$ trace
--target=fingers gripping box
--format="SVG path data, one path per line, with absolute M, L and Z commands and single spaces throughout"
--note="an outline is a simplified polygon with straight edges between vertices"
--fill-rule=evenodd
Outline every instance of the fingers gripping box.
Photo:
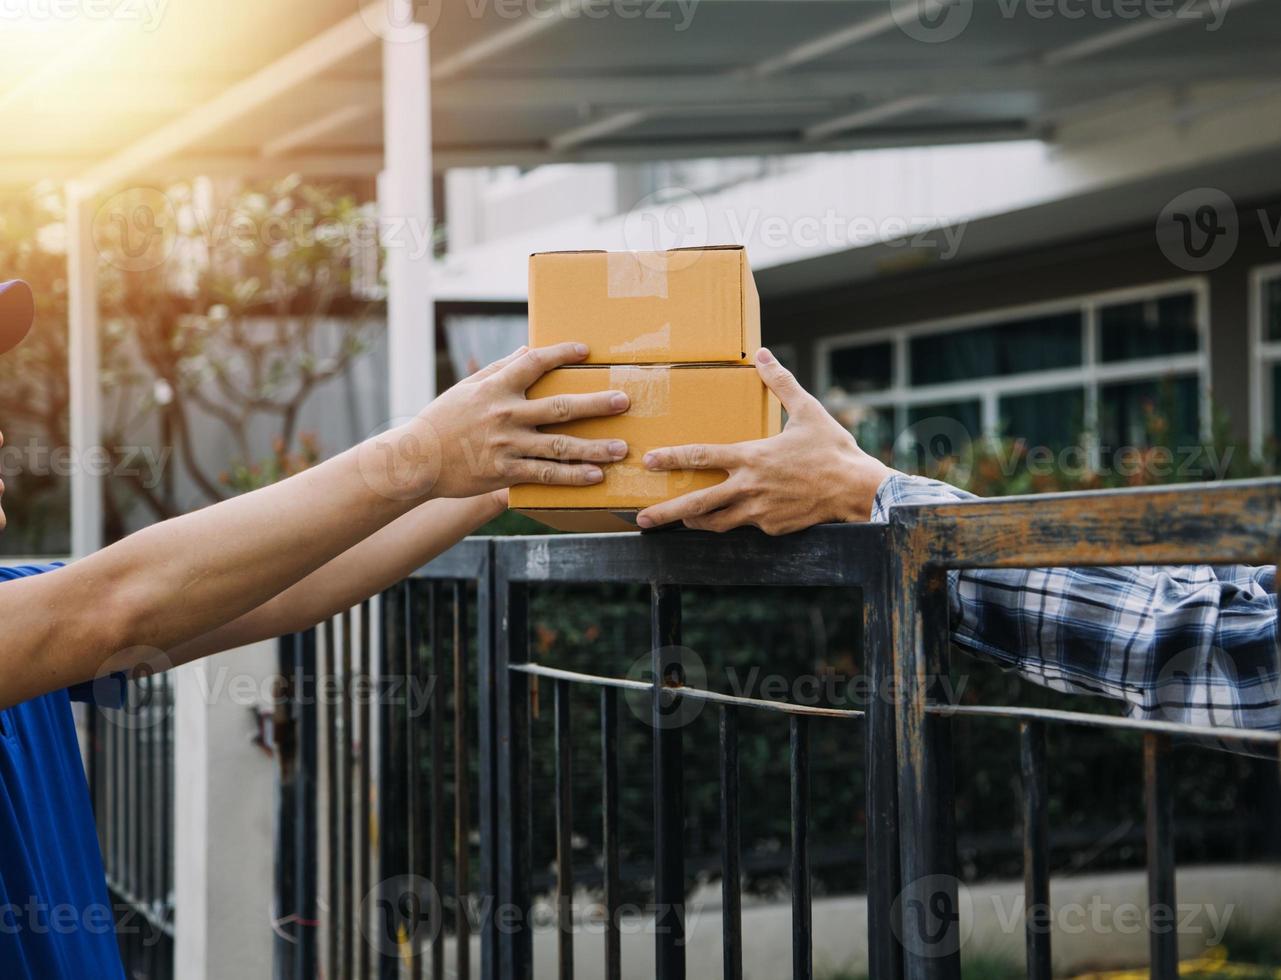
M 527 484 L 511 489 L 510 506 L 550 526 L 573 531 L 635 530 L 634 514 L 647 506 L 722 482 L 728 474 L 716 470 L 650 471 L 643 466 L 643 455 L 651 449 L 699 443 L 731 443 L 764 438 L 780 431 L 781 407 L 752 367 L 723 365 L 570 366 L 550 372 L 532 386 L 527 397 L 536 398 L 618 389 L 627 392 L 631 402 L 628 412 L 618 417 L 581 420 L 550 427 L 546 431 L 593 439 L 617 438 L 626 441 L 630 450 L 624 460 L 604 466 L 604 482 L 592 486 L 568 487 Z

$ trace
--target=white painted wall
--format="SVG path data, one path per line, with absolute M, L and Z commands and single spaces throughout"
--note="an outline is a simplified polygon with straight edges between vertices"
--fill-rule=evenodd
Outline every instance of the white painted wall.
M 453 249 L 437 269 L 438 299 L 523 301 L 526 297 L 526 257 L 532 251 L 570 249 L 653 249 L 712 243 L 744 244 L 757 271 L 805 261 L 894 240 L 915 229 L 956 225 L 1075 199 L 1180 173 L 1194 174 L 1263 152 L 1281 152 L 1281 91 L 1274 86 L 1212 84 L 1095 106 L 1059 121 L 1054 143 L 1024 142 L 863 151 L 795 158 L 779 173 L 705 191 L 703 181 L 669 182 L 666 194 L 642 198 L 639 206 L 603 217 L 587 182 L 577 206 L 569 201 L 541 225 L 517 228 L 504 238 L 473 237 L 473 244 Z M 1095 206 L 1088 223 L 1101 231 L 1136 219 L 1113 204 Z M 855 221 L 857 235 L 830 234 L 823 225 L 848 226 Z
M 274 641 L 232 651 L 175 670 L 175 763 L 174 862 L 176 922 L 175 975 L 186 980 L 253 980 L 271 977 L 273 941 L 272 918 L 276 762 L 251 742 L 257 729 L 251 691 L 269 691 L 278 658 Z

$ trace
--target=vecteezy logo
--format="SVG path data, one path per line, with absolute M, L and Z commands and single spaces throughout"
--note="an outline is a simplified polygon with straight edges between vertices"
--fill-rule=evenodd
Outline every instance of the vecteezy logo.
M 126 272 L 142 272 L 157 268 L 169 259 L 174 249 L 178 230 L 177 214 L 170 199 L 159 190 L 147 187 L 137 187 L 118 192 L 103 202 L 94 215 L 91 231 L 96 250 L 108 263 Z
M 622 233 L 624 248 L 638 255 L 645 263 L 647 253 L 701 246 L 708 243 L 708 211 L 700 195 L 683 188 L 670 187 L 653 192 L 636 203 L 624 218 Z M 679 261 L 680 252 L 675 255 L 665 255 L 660 261 L 659 271 L 667 271 L 673 262 Z M 699 252 L 684 253 L 688 262 L 696 261 Z
M 388 500 L 407 500 L 421 497 L 427 488 L 434 486 L 440 474 L 442 463 L 442 442 L 436 430 L 425 418 L 411 419 L 403 418 L 388 422 L 369 433 L 357 448 L 358 468 L 367 486 L 376 493 Z M 475 462 L 468 457 L 469 466 Z
M 1235 204 L 1225 192 L 1213 188 L 1198 188 L 1181 194 L 1168 203 L 1158 217 L 1156 231 L 1159 248 L 1169 261 L 1181 269 L 1191 272 L 1207 272 L 1221 267 L 1231 259 L 1239 243 L 1239 223 Z
M 968 430 L 956 419 L 944 416 L 934 416 L 921 420 L 902 431 L 893 444 L 893 458 L 897 469 L 929 476 L 945 477 L 953 481 L 965 482 L 969 475 L 973 461 L 972 439 Z
M 895 901 L 891 918 L 894 930 L 904 948 L 915 955 L 930 958 L 952 955 L 960 950 L 973 933 L 973 904 L 967 888 L 955 878 L 944 875 L 930 875 L 918 879 L 904 888 Z
M 371 4 L 366 0 L 354 0 L 361 18 L 369 31 L 382 40 L 397 43 L 421 42 L 439 21 L 445 0 L 383 0 Z
M 973 14 L 973 0 L 892 0 L 891 13 L 898 28 L 913 39 L 927 43 L 941 43 L 955 39 L 967 28 Z
M 707 686 L 707 674 L 705 664 L 696 652 L 684 646 L 669 646 L 648 652 L 635 660 L 627 672 L 627 680 L 642 681 L 651 686 L 648 691 L 633 687 L 625 690 L 624 698 L 629 708 L 638 719 L 654 728 L 666 730 L 682 728 L 692 722 L 701 712 L 705 703 L 702 698 L 683 696 L 673 689 L 682 687 L 705 690 Z M 654 688 L 655 670 L 661 670 L 662 678 L 655 694 Z
M 173 709 L 172 690 L 162 676 L 174 666 L 164 651 L 150 647 L 131 647 L 111 655 L 97 672 L 90 686 L 92 702 L 104 709 L 101 714 L 110 724 L 127 731 L 144 731 L 154 728 L 171 715 Z
M 389 957 L 400 957 L 406 948 L 419 949 L 435 941 L 440 931 L 442 915 L 440 896 L 430 881 L 417 875 L 403 875 L 377 883 L 361 904 L 360 927 L 365 939 L 376 953 Z

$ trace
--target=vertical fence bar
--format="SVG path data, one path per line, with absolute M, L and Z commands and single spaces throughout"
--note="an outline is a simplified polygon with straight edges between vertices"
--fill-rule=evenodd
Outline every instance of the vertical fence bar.
M 443 896 L 445 885 L 444 870 L 449 821 L 445 798 L 445 770 L 447 762 L 445 735 L 448 729 L 447 704 L 447 682 L 450 676 L 446 643 L 453 634 L 453 605 L 446 601 L 444 585 L 437 583 L 433 587 L 432 613 L 434 617 L 431 648 L 432 663 L 431 676 L 431 827 L 430 878 L 437 896 Z M 438 925 L 432 947 L 432 980 L 444 980 L 445 927 L 441 917 L 441 909 L 432 909 Z
M 431 721 L 424 715 L 420 717 L 415 714 L 414 692 L 423 675 L 422 654 L 416 610 L 418 596 L 414 580 L 406 580 L 398 587 L 403 605 L 401 615 L 403 634 L 403 681 L 405 746 L 403 775 L 405 802 L 404 811 L 397 817 L 404 823 L 405 843 L 405 872 L 413 882 L 421 874 L 424 833 L 420 833 L 419 812 L 422 795 L 422 763 L 419 736 L 420 728 Z M 422 921 L 420 914 L 415 920 L 406 924 L 406 953 L 411 980 L 421 980 L 423 973 L 421 939 L 419 928 Z M 435 601 L 434 586 L 430 594 L 429 612 Z
M 791 818 L 792 851 L 790 872 L 793 910 L 793 975 L 796 980 L 813 980 L 812 936 L 812 915 L 808 837 L 810 777 L 808 718 L 794 714 L 790 719 Z
M 341 897 L 339 864 L 340 860 L 340 837 L 338 825 L 339 801 L 339 773 L 337 708 L 327 696 L 325 705 L 326 809 L 326 838 L 327 848 L 326 891 L 328 906 L 326 920 L 326 977 L 337 977 L 339 973 L 340 930 L 339 925 Z M 334 621 L 330 619 L 324 623 L 324 685 L 318 689 L 332 691 L 332 679 L 337 676 Z
M 278 980 L 292 980 L 297 974 L 297 946 L 289 924 L 298 910 L 295 851 L 299 843 L 292 825 L 296 815 L 297 777 L 296 694 L 294 687 L 296 680 L 297 638 L 291 634 L 278 640 L 277 700 L 274 723 L 279 774 L 276 791 L 274 884 L 276 932 L 274 947 L 274 977 Z
M 497 798 L 498 765 L 497 757 L 495 612 L 493 582 L 493 543 L 487 542 L 484 562 L 477 584 L 477 684 L 476 697 L 478 706 L 479 792 L 480 870 L 478 892 L 483 900 L 479 905 L 485 912 L 480 924 L 481 980 L 498 980 L 498 941 L 493 907 L 500 894 L 498 883 Z
M 399 698 L 383 697 L 379 699 L 378 727 L 379 759 L 377 781 L 379 865 L 379 908 L 382 921 L 374 924 L 379 939 L 377 976 L 382 980 L 400 980 L 400 963 L 407 955 L 406 947 L 411 941 L 410 928 L 405 912 L 412 910 L 413 904 L 404 876 L 409 870 L 406 770 L 408 765 L 406 740 L 407 726 Z M 403 675 L 405 664 L 403 604 L 407 597 L 404 590 L 393 588 L 383 594 L 382 636 L 379 646 L 379 691 L 388 691 L 407 679 Z
M 556 755 L 555 776 L 555 807 L 557 882 L 556 915 L 558 935 L 558 975 L 561 980 L 572 980 L 574 972 L 573 910 L 572 805 L 573 777 L 572 752 L 573 745 L 568 681 L 557 680 L 554 688 L 555 740 Z
M 684 854 L 683 745 L 679 697 L 668 693 L 666 687 L 683 685 L 685 680 L 680 654 L 681 634 L 681 591 L 675 586 L 653 585 L 651 601 L 651 625 L 654 689 L 652 701 L 653 740 L 653 785 L 655 816 L 655 919 L 657 980 L 683 980 L 685 973 L 684 940 L 684 895 L 685 885 Z
M 1155 980 L 1172 980 L 1178 976 L 1178 946 L 1174 843 L 1173 781 L 1169 736 L 1147 733 L 1144 738 L 1147 864 L 1150 946 L 1150 976 Z
M 902 888 L 897 903 L 901 911 L 904 976 L 909 980 L 960 980 L 960 919 L 956 862 L 950 730 L 945 719 L 929 715 L 925 708 L 946 669 L 948 634 L 946 574 L 939 569 L 927 570 L 919 555 L 922 545 L 911 527 L 891 520 L 888 544 L 890 565 L 888 585 L 893 602 L 890 634 L 895 658 L 896 724 L 900 830 L 899 846 Z
M 1049 874 L 1048 801 L 1044 726 L 1038 722 L 1022 721 L 1020 725 L 1020 751 L 1023 798 L 1023 848 L 1026 961 L 1027 976 L 1032 980 L 1050 980 L 1052 975 L 1051 954 Z
M 297 925 L 298 954 L 296 962 L 299 980 L 312 980 L 317 974 L 317 870 L 315 856 L 318 852 L 316 781 L 317 761 L 316 630 L 309 630 L 297 636 L 297 649 L 295 695 L 299 699 L 298 728 L 298 790 L 296 798 L 298 843 L 296 850 L 298 894 Z
M 353 813 L 354 753 L 352 663 L 352 613 L 348 610 L 341 615 L 341 713 L 339 722 L 341 751 L 340 768 L 340 813 L 341 865 L 339 930 L 341 938 L 340 980 L 353 980 L 355 937 L 353 933 L 354 909 L 358 899 L 353 892 L 354 817 Z
M 871 694 L 865 706 L 864 735 L 866 837 L 865 844 L 868 901 L 867 922 L 870 977 L 902 977 L 901 922 L 895 921 L 896 901 L 901 891 L 895 709 L 895 685 L 889 627 L 889 597 L 886 590 L 887 570 L 882 562 L 880 573 L 856 593 L 863 616 L 863 647 Z
M 455 973 L 459 980 L 470 980 L 470 904 L 469 899 L 470 867 L 470 813 L 470 745 L 467 691 L 467 591 L 465 583 L 456 581 L 453 585 L 453 624 L 452 643 L 453 669 L 455 796 L 454 805 L 454 825 Z
M 532 924 L 530 920 L 530 851 L 531 845 L 529 759 L 530 686 L 527 675 L 509 670 L 508 665 L 526 662 L 528 655 L 528 614 L 526 585 L 495 576 L 495 588 L 500 618 L 497 665 L 498 787 L 499 896 L 504 922 L 499 923 L 501 960 L 498 975 L 505 980 L 532 980 Z
M 602 806 L 604 874 L 604 896 L 607 918 L 604 935 L 605 980 L 621 980 L 621 935 L 618 917 L 620 898 L 619 798 L 617 689 L 604 687 L 601 691 L 601 740 L 603 784 Z
M 373 889 L 371 832 L 373 816 L 372 805 L 372 715 L 374 700 L 371 683 L 372 651 L 371 601 L 365 600 L 360 606 L 359 672 L 356 678 L 355 693 L 360 698 L 359 771 L 357 790 L 359 797 L 359 826 L 356 838 L 359 845 L 359 938 L 356 977 L 365 980 L 371 977 L 372 928 L 370 895 Z
M 722 912 L 723 974 L 725 980 L 742 980 L 741 871 L 741 841 L 739 803 L 739 757 L 737 708 L 726 705 L 721 708 L 719 730 L 720 744 Z

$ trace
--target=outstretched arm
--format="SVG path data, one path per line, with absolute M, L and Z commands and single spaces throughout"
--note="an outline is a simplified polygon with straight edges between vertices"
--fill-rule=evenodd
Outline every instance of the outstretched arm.
M 1281 717 L 1281 677 L 1276 658 L 1277 612 L 1274 568 L 1173 566 L 1169 567 L 1063 568 L 952 571 L 949 575 L 952 643 L 956 648 L 1014 670 L 1034 682 L 1060 690 L 1098 694 L 1124 701 L 1133 715 L 1204 725 L 1276 728 Z M 957 501 L 973 496 L 939 481 L 906 476 L 873 459 L 765 350 L 756 361 L 764 382 L 779 396 L 790 416 L 786 429 L 771 439 L 726 446 L 683 446 L 649 453 L 646 463 L 655 469 L 720 468 L 730 473 L 726 482 L 647 509 L 638 518 L 643 527 L 681 520 L 689 527 L 720 531 L 751 523 L 770 533 L 785 533 L 826 521 L 885 521 L 893 505 Z
M 507 492 L 503 490 L 473 498 L 429 501 L 403 516 L 252 611 L 200 637 L 172 649 L 148 665 L 153 669 L 167 669 L 216 653 L 309 628 L 396 584 L 507 508 Z
M 0 649 L 0 707 L 133 666 L 208 633 L 251 612 L 431 498 L 475 496 L 520 482 L 587 483 L 602 479 L 600 465 L 614 460 L 608 441 L 567 440 L 542 433 L 539 426 L 571 418 L 616 414 L 626 408 L 625 394 L 614 392 L 527 401 L 523 392 L 547 370 L 586 357 L 585 345 L 566 344 L 517 354 L 453 387 L 411 421 L 283 482 L 146 529 L 101 552 L 52 573 L 8 583 L 0 591 L 0 619 L 7 637 Z

